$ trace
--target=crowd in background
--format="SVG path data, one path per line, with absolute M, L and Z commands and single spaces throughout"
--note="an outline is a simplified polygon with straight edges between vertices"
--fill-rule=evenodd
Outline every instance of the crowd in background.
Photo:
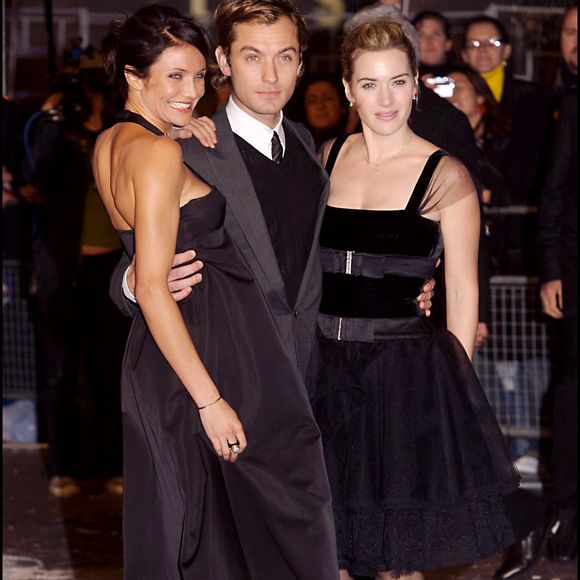
M 4 257 L 33 262 L 35 324 L 39 357 L 38 404 L 42 438 L 50 442 L 50 490 L 58 497 L 80 493 L 78 479 L 100 477 L 111 492 L 122 493 L 119 371 L 129 324 L 111 304 L 107 291 L 110 275 L 121 254 L 121 245 L 100 202 L 90 167 L 92 149 L 99 132 L 111 125 L 123 102 L 107 87 L 98 50 L 91 47 L 66 56 L 61 74 L 38 113 L 24 115 L 17 103 L 3 99 L 3 193 Z M 414 131 L 456 156 L 468 167 L 478 187 L 484 224 L 480 245 L 480 316 L 477 339 L 481 347 L 489 332 L 489 279 L 493 274 L 540 276 L 542 301 L 546 315 L 564 320 L 566 350 L 562 358 L 563 372 L 554 425 L 553 476 L 562 483 L 560 505 L 572 520 L 576 499 L 576 329 L 576 252 L 577 210 L 576 189 L 575 142 L 570 129 L 576 127 L 577 37 L 577 7 L 572 7 L 563 15 L 561 31 L 561 60 L 553 84 L 538 84 L 514 78 L 510 70 L 511 45 L 508 30 L 502 22 L 482 14 L 466 23 L 460 47 L 453 45 L 450 23 L 441 12 L 425 11 L 412 17 L 421 53 L 419 107 L 411 122 Z M 359 121 L 347 102 L 340 74 L 310 74 L 307 60 L 305 73 L 285 114 L 309 128 L 318 148 L 331 138 L 359 131 Z M 208 96 L 199 108 L 210 116 L 228 96 L 208 89 Z M 438 280 L 433 317 L 442 324 L 444 280 Z M 495 210 L 512 206 L 540 208 L 535 220 L 527 213 L 507 215 Z M 365 9 L 380 13 L 394 9 L 380 2 Z

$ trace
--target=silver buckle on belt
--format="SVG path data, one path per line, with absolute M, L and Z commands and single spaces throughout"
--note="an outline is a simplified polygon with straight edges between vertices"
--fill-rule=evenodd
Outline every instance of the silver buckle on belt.
M 352 251 L 346 251 L 345 273 L 349 275 L 352 274 L 352 260 L 354 252 Z M 342 338 L 342 332 L 343 318 L 339 317 L 338 325 L 337 338 L 339 342 Z
M 346 252 L 345 273 L 348 274 L 352 274 L 352 263 L 353 251 L 348 251 Z

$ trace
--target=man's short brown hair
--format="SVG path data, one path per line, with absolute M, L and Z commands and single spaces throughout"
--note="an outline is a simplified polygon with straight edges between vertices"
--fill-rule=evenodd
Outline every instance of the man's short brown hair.
M 218 5 L 214 14 L 214 18 L 217 34 L 217 45 L 222 47 L 225 54 L 229 56 L 231 46 L 235 39 L 235 25 L 242 23 L 252 23 L 273 24 L 277 22 L 283 17 L 289 18 L 296 27 L 299 46 L 300 59 L 305 51 L 307 43 L 307 33 L 305 21 L 298 7 L 290 0 L 222 0 Z M 214 79 L 214 86 L 223 85 L 228 79 L 218 69 Z

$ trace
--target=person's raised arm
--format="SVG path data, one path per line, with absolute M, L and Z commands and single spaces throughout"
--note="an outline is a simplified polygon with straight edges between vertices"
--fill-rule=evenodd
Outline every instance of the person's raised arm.
M 202 424 L 217 454 L 233 461 L 236 457 L 229 451 L 228 442 L 239 441 L 241 450 L 245 448 L 245 438 L 242 426 L 235 412 L 221 396 L 218 389 L 203 364 L 196 350 L 177 305 L 169 289 L 168 280 L 173 261 L 178 230 L 180 193 L 183 189 L 186 179 L 195 180 L 193 176 L 186 173 L 179 145 L 168 139 L 157 138 L 149 144 L 148 164 L 135 164 L 135 170 L 132 174 L 135 197 L 134 227 L 135 235 L 135 295 L 150 331 L 160 350 L 179 378 L 199 409 Z M 195 189 L 200 195 L 207 194 L 208 186 L 199 181 L 195 185 Z

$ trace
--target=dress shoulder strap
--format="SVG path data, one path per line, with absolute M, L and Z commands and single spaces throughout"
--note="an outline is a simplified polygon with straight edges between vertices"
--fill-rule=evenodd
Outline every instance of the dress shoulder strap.
M 325 167 L 328 175 L 330 176 L 336 161 L 339 152 L 349 135 L 341 135 L 335 139 L 326 162 Z
M 132 122 L 137 124 L 141 126 L 155 134 L 160 136 L 166 134 L 140 115 L 131 111 L 125 110 L 116 115 L 115 120 L 118 122 Z
M 423 198 L 426 190 L 435 170 L 439 163 L 441 158 L 449 154 L 443 150 L 439 149 L 432 153 L 427 160 L 405 209 L 405 211 L 416 213 Z

